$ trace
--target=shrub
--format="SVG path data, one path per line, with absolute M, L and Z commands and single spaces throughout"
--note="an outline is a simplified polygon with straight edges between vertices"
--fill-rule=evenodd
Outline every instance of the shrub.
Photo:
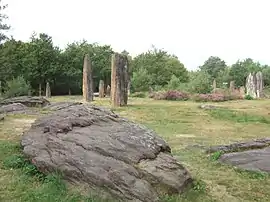
M 20 76 L 18 77 L 13 79 L 9 81 L 7 81 L 7 86 L 6 90 L 4 94 L 4 97 L 8 98 L 13 97 L 19 96 L 28 95 L 29 92 L 31 88 L 28 82 L 26 82 L 22 76 Z
M 168 90 L 170 91 L 161 92 L 157 92 L 153 94 L 155 95 L 152 95 L 155 100 L 187 100 L 189 99 L 189 95 L 186 93 L 174 90 Z
M 253 100 L 253 97 L 250 95 L 245 95 L 244 99 L 249 100 Z
M 144 92 L 137 92 L 133 93 L 129 96 L 131 97 L 144 98 L 146 97 L 146 93 Z
M 199 102 L 221 102 L 229 100 L 229 96 L 225 96 L 224 94 L 197 94 L 193 96 L 193 100 Z

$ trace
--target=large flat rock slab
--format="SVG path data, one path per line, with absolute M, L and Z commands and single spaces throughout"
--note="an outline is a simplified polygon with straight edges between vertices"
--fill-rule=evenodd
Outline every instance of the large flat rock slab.
M 54 111 L 49 115 L 41 117 L 35 121 L 29 131 L 25 131 L 21 142 L 24 154 L 28 156 L 41 172 L 50 173 L 59 170 L 64 174 L 64 178 L 70 182 L 89 185 L 89 190 L 102 190 L 110 196 L 122 201 L 151 202 L 155 202 L 160 201 L 160 194 L 175 194 L 182 193 L 187 186 L 192 182 L 191 176 L 184 166 L 173 157 L 169 145 L 153 131 L 143 126 L 120 117 L 111 111 L 96 106 L 80 104 L 63 104 L 50 106 Z
M 219 159 L 220 162 L 235 166 L 242 169 L 250 171 L 254 171 L 269 172 L 270 174 L 270 138 L 268 137 L 266 138 L 256 139 L 244 142 L 237 142 L 232 144 L 226 145 L 222 145 L 214 146 L 210 147 L 207 151 L 208 153 L 221 152 L 223 153 Z
M 8 98 L 0 101 L 0 106 L 2 105 L 6 105 L 10 104 L 19 103 L 24 105 L 28 107 L 43 107 L 51 103 L 46 99 L 42 97 L 23 96 L 22 96 L 18 97 Z
M 251 171 L 255 171 L 268 172 L 270 173 L 270 149 L 268 146 L 267 148 L 261 149 L 251 150 L 240 152 L 228 153 L 221 156 L 219 160 L 224 163 L 226 163 L 237 167 L 243 169 Z

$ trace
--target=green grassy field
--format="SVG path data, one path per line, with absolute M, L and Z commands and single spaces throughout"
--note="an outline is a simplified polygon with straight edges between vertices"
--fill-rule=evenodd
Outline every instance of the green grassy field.
M 215 104 L 227 108 L 225 109 L 212 111 L 205 111 L 198 108 L 199 103 L 188 101 L 176 102 L 178 101 L 156 101 L 148 99 L 138 98 L 130 98 L 128 107 L 124 107 L 112 110 L 123 116 L 145 125 L 154 130 L 168 142 L 172 149 L 173 153 L 187 168 L 195 179 L 195 186 L 182 196 L 170 197 L 164 197 L 164 202 L 173 202 L 192 201 L 204 202 L 217 201 L 221 202 L 248 201 L 269 201 L 270 195 L 270 180 L 268 175 L 263 175 L 240 171 L 232 167 L 219 164 L 219 163 L 203 153 L 200 147 L 221 144 L 226 144 L 237 141 L 269 136 L 270 126 L 270 100 L 245 100 L 220 103 Z M 93 197 L 88 196 L 83 189 L 66 186 L 57 176 L 52 176 L 44 177 L 31 167 L 31 165 L 26 163 L 21 164 L 19 140 L 22 132 L 27 129 L 36 117 L 23 115 L 13 115 L 8 117 L 5 121 L 0 123 L 0 201 L 42 201 L 46 202 L 55 201 L 99 201 Z M 81 101 L 81 97 L 71 96 L 69 97 L 53 97 L 51 101 Z M 109 99 L 96 99 L 94 104 L 109 107 Z M 84 196 L 80 195 L 84 192 Z

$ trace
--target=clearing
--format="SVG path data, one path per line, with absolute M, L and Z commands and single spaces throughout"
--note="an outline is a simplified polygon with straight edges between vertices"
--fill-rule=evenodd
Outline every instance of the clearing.
M 245 100 L 220 103 L 214 105 L 222 106 L 228 108 L 224 110 L 208 111 L 197 108 L 201 104 L 188 101 L 158 101 L 141 98 L 129 98 L 128 107 L 113 109 L 120 115 L 145 125 L 154 130 L 169 143 L 175 156 L 182 162 L 191 173 L 196 180 L 197 185 L 183 196 L 163 198 L 166 202 L 196 201 L 201 202 L 220 201 L 269 201 L 270 195 L 270 181 L 268 175 L 261 175 L 257 173 L 243 172 L 229 166 L 221 165 L 202 152 L 202 148 L 212 145 L 223 144 L 227 144 L 238 141 L 269 136 L 270 126 L 270 100 Z M 9 115 L 5 121 L 0 122 L 0 201 L 75 201 L 99 201 L 93 198 L 81 196 L 78 192 L 82 191 L 73 188 L 65 187 L 61 182 L 48 180 L 43 182 L 36 178 L 30 177 L 21 169 L 8 169 L 4 166 L 9 162 L 9 157 L 20 153 L 20 148 L 19 143 L 22 132 L 27 129 L 37 116 L 17 115 Z M 51 101 L 81 101 L 82 97 L 78 96 L 58 96 L 51 98 Z M 95 98 L 94 104 L 109 107 L 109 99 L 103 99 Z

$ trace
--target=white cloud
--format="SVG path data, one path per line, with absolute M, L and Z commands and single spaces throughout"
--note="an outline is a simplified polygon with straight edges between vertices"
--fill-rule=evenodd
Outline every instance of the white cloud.
M 270 30 L 268 27 L 268 21 L 270 18 L 269 5 L 268 0 L 170 0 L 78 0 L 74 1 L 68 0 L 5 0 L 9 3 L 8 13 L 12 27 L 12 33 L 16 39 L 27 40 L 33 31 L 40 32 L 44 32 L 52 36 L 56 44 L 63 48 L 69 42 L 85 39 L 91 42 L 98 42 L 104 44 L 111 44 L 116 51 L 128 50 L 133 55 L 148 50 L 152 44 L 159 48 L 163 48 L 168 51 L 177 55 L 188 69 L 194 69 L 201 64 L 211 55 L 218 56 L 225 60 L 228 64 L 234 63 L 237 59 L 242 59 L 250 57 L 261 62 L 270 64 L 270 57 L 268 56 Z

